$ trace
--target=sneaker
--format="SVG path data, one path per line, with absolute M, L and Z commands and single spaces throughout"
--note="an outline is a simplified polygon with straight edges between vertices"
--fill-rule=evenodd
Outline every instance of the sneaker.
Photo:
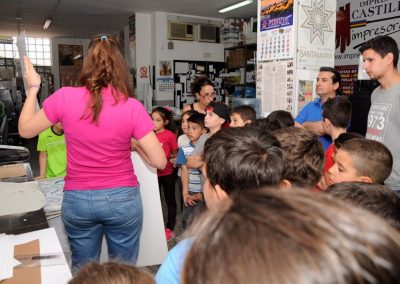
M 171 230 L 168 228 L 165 229 L 165 234 L 167 242 L 171 241 L 174 237 L 175 235 L 175 233 Z

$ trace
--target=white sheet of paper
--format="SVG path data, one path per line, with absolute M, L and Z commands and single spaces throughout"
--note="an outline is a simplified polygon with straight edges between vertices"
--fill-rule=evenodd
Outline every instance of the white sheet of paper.
M 135 173 L 140 184 L 141 195 L 143 207 L 143 227 L 140 240 L 139 256 L 138 257 L 137 266 L 144 266 L 157 265 L 162 263 L 168 252 L 168 249 L 165 236 L 163 217 L 159 192 L 157 174 L 156 169 L 151 167 L 143 162 L 137 152 L 132 152 L 131 157 L 134 165 Z
M 19 54 L 21 66 L 21 73 L 23 77 L 24 83 L 24 87 L 26 91 L 30 88 L 29 87 L 25 79 L 25 71 L 24 56 L 27 56 L 26 45 L 26 40 L 25 42 L 26 36 L 25 31 L 22 31 L 17 37 L 17 46 Z
M 185 74 L 189 72 L 189 64 L 186 62 L 176 62 L 175 64 L 175 68 L 174 73 L 177 74 Z

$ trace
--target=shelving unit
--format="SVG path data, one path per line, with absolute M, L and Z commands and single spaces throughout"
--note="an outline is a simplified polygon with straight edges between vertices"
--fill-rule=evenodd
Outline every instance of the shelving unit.
M 256 66 L 256 56 L 257 44 L 253 43 L 251 44 L 244 44 L 232 47 L 225 48 L 224 50 L 226 69 L 226 73 L 224 77 L 224 82 L 225 88 L 234 87 L 238 87 L 242 86 L 243 92 L 247 86 L 255 87 L 256 82 L 255 78 Z

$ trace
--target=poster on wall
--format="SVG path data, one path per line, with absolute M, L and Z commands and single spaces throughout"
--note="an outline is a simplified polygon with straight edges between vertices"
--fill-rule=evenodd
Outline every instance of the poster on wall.
M 335 68 L 341 75 L 341 88 L 342 94 L 348 96 L 352 95 L 353 91 L 353 87 L 358 78 L 358 65 L 347 65 L 343 66 L 336 66 Z
M 159 76 L 164 77 L 172 77 L 172 61 L 159 61 Z
M 336 1 L 328 0 L 305 0 L 300 3 L 298 11 L 298 35 L 297 39 L 298 43 L 297 52 L 297 69 L 314 69 L 318 70 L 322 66 L 334 67 L 335 46 L 335 24 Z
M 81 69 L 83 64 L 83 45 L 72 45 L 58 44 L 59 62 L 60 87 L 67 86 L 75 86 L 77 82 L 79 75 Z
M 352 65 L 358 65 L 360 54 L 358 50 L 363 43 L 377 36 L 388 35 L 394 39 L 399 43 L 400 41 L 400 20 L 399 22 L 400 6 L 399 1 L 391 0 L 375 1 L 353 0 L 337 0 L 337 21 L 335 66 Z
M 305 105 L 314 100 L 318 96 L 315 91 L 316 85 L 316 79 L 318 75 L 319 71 L 317 70 L 310 70 L 298 69 L 296 73 L 296 92 L 295 111 L 292 113 L 296 116 L 302 109 Z
M 294 75 L 293 60 L 286 60 L 288 61 L 270 62 L 265 62 L 261 63 L 262 67 L 260 68 L 262 71 L 261 81 L 262 89 L 262 112 L 264 116 L 269 113 L 275 110 L 285 110 L 293 113 L 294 109 Z
M 293 29 L 293 0 L 260 0 L 259 4 L 260 8 L 260 16 L 259 37 L 258 41 L 260 46 L 258 49 L 258 59 L 261 60 L 287 59 L 293 57 L 294 48 Z

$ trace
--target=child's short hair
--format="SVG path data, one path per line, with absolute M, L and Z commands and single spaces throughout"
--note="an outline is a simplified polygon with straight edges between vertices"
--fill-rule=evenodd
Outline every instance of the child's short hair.
M 204 121 L 205 115 L 201 113 L 197 112 L 193 114 L 188 118 L 188 122 L 191 122 L 197 124 L 203 129 L 205 128 Z
M 343 128 L 347 128 L 350 122 L 352 113 L 352 105 L 350 101 L 346 97 L 342 96 L 339 96 L 334 98 L 330 98 L 324 103 L 323 107 L 323 111 L 322 115 L 324 119 L 329 119 L 333 126 Z
M 149 273 L 143 269 L 132 266 L 131 265 L 113 262 L 103 263 L 101 264 L 93 262 L 86 265 L 79 271 L 76 274 L 72 280 L 70 280 L 69 284 L 92 284 L 90 283 L 102 284 L 151 284 L 155 283 L 154 277 Z
M 393 158 L 391 153 L 389 149 L 383 144 L 377 141 L 360 138 L 356 138 L 344 142 L 340 150 L 345 151 L 351 156 L 353 165 L 358 175 L 369 177 L 372 179 L 373 183 L 383 183 L 391 173 L 393 164 Z
M 218 185 L 229 194 L 234 191 L 244 190 L 269 185 L 276 185 L 280 183 L 282 179 L 283 167 L 283 152 L 280 148 L 277 139 L 267 132 L 261 132 L 256 129 L 248 127 L 243 127 L 239 128 L 229 128 L 221 130 L 209 138 L 205 143 L 204 156 L 207 176 L 212 186 Z
M 400 256 L 400 234 L 380 218 L 362 209 L 331 198 L 323 194 L 317 194 L 303 190 L 280 191 L 259 189 L 255 191 L 248 191 L 221 202 L 218 210 L 210 210 L 199 218 L 192 228 L 195 230 L 196 236 L 184 262 L 182 274 L 182 283 L 280 283 L 284 284 L 295 283 L 303 284 L 314 283 L 397 283 L 400 278 L 399 260 Z
M 287 127 L 294 126 L 294 120 L 290 112 L 282 110 L 272 111 L 267 117 L 266 120 L 266 126 L 268 131 L 274 131 L 278 129 L 286 128 Z
M 253 107 L 252 107 L 248 105 L 241 105 L 233 108 L 231 112 L 231 116 L 234 113 L 239 114 L 243 121 L 247 121 L 248 119 L 251 123 L 252 122 L 256 120 L 256 112 Z
M 388 222 L 395 228 L 400 231 L 400 197 L 391 189 L 383 185 L 358 182 L 343 182 L 334 184 L 328 187 L 325 192 L 326 193 L 339 199 L 348 201 L 374 213 L 381 217 Z
M 336 149 L 340 149 L 344 142 L 352 139 L 359 138 L 364 138 L 361 134 L 354 132 L 346 132 L 341 134 L 334 140 L 334 144 L 336 148 Z
M 319 181 L 322 175 L 324 163 L 324 150 L 317 136 L 308 130 L 296 127 L 291 127 L 280 129 L 272 132 L 281 144 L 281 146 L 285 153 L 285 163 L 284 178 L 291 182 L 294 185 L 299 187 L 310 188 L 314 187 Z

